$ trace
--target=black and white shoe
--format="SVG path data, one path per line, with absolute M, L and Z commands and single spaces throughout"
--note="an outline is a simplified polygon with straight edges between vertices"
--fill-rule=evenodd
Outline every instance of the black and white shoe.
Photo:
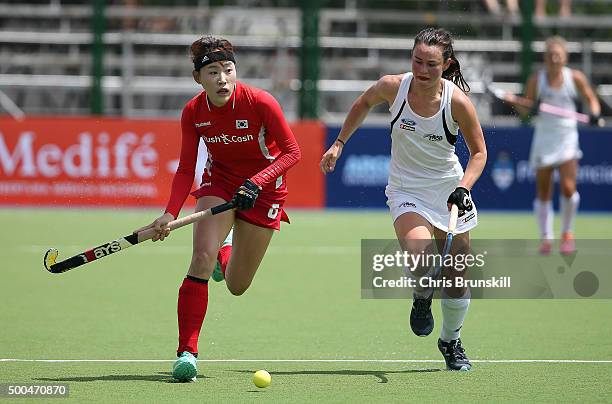
M 431 310 L 431 305 L 433 297 L 433 293 L 427 298 L 421 298 L 414 296 L 412 309 L 410 315 L 410 325 L 413 332 L 418 336 L 424 337 L 429 335 L 433 331 L 434 325 L 434 319 Z
M 451 370 L 462 371 L 466 371 L 470 370 L 472 365 L 466 355 L 460 339 L 452 340 L 449 342 L 445 342 L 438 338 L 438 348 L 443 355 L 448 369 Z

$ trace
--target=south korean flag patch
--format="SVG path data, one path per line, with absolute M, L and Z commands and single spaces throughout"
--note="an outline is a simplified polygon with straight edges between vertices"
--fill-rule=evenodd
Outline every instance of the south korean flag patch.
M 236 120 L 236 129 L 248 129 L 248 120 Z

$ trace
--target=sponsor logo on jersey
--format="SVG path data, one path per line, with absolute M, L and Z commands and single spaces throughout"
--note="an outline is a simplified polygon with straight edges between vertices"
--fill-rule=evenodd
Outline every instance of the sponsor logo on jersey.
M 467 223 L 467 222 L 475 217 L 475 213 L 472 213 L 466 216 L 466 217 L 462 219 L 463 221 L 463 223 Z
M 209 121 L 205 121 L 207 122 L 195 123 L 195 127 L 199 128 L 200 127 L 210 126 L 211 124 L 211 122 Z
M 514 165 L 510 158 L 509 152 L 501 151 L 498 156 L 496 160 L 493 165 L 491 176 L 495 185 L 502 191 L 507 190 L 513 183 L 515 178 L 515 174 Z
M 422 137 L 427 139 L 433 142 L 438 142 L 443 140 L 443 136 L 439 135 L 431 134 L 427 134 Z
M 248 120 L 236 120 L 236 129 L 248 129 Z
M 415 131 L 415 128 L 416 124 L 414 121 L 404 118 L 403 117 L 400 121 L 399 128 L 405 130 L 411 131 Z
M 410 207 L 412 208 L 416 208 L 416 204 L 415 204 L 411 202 L 404 202 L 398 206 L 401 208 L 406 208 Z
M 254 136 L 250 134 L 246 135 L 239 136 L 233 135 L 227 135 L 222 133 L 221 135 L 214 136 L 210 137 L 202 136 L 202 137 L 207 144 L 211 144 L 222 143 L 226 145 L 232 143 L 241 143 L 250 141 L 254 140 Z
M 212 182 L 204 182 L 206 183 L 202 183 L 201 186 L 202 187 L 208 187 L 212 185 Z

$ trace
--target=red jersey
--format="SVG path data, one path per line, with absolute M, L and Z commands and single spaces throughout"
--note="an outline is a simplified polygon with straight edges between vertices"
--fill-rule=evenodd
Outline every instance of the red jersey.
M 181 119 L 182 143 L 179 165 L 172 184 L 171 196 L 165 211 L 177 217 L 191 189 L 195 172 L 199 139 L 203 139 L 208 150 L 207 172 L 211 175 L 220 174 L 239 187 L 247 178 L 262 188 L 262 193 L 278 191 L 279 181 L 284 183 L 282 178 L 289 168 L 296 164 L 301 157 L 298 145 L 277 101 L 266 91 L 236 82 L 236 88 L 228 102 L 223 107 L 216 107 L 208 99 L 204 91 L 189 101 L 183 110 Z

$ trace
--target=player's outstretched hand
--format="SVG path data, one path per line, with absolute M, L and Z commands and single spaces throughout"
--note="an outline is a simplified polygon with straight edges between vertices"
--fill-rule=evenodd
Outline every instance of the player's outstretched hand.
M 236 210 L 244 210 L 253 208 L 261 188 L 254 183 L 248 178 L 238 189 L 232 199 L 232 202 Z
M 326 174 L 330 172 L 334 171 L 336 163 L 340 156 L 342 152 L 343 146 L 340 142 L 336 141 L 324 154 L 320 163 L 320 167 L 323 173 Z
M 470 211 L 473 209 L 473 205 L 469 191 L 463 187 L 457 187 L 449 196 L 447 201 L 449 212 L 452 204 L 456 205 L 459 211 L 459 216 L 462 216 L 466 211 Z
M 173 214 L 168 213 L 164 213 L 163 215 L 154 220 L 151 224 L 147 225 L 133 231 L 133 233 L 137 233 L 151 228 L 155 229 L 156 233 L 151 240 L 155 242 L 158 240 L 162 241 L 169 236 L 170 230 L 167 226 L 168 223 L 174 220 Z

